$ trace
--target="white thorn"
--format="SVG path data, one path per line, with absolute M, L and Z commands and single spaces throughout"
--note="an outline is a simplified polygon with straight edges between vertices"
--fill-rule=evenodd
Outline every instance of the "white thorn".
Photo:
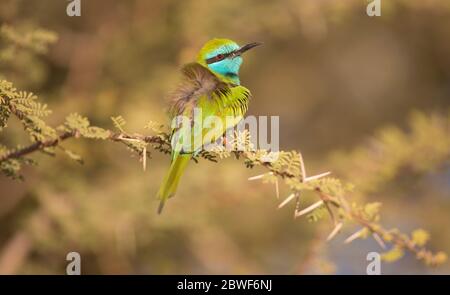
M 300 211 L 295 213 L 295 217 L 299 217 L 308 213 L 321 206 L 324 202 L 321 200 L 312 205 Z
M 362 236 L 360 235 L 364 232 L 365 228 L 364 228 L 362 229 L 361 229 L 349 236 L 344 242 L 346 244 L 350 243 L 356 239 Z
M 304 182 L 306 178 L 306 171 L 302 155 L 299 151 L 300 166 L 301 170 L 302 183 L 303 182 Z
M 332 173 L 329 171 L 327 172 L 316 175 L 304 178 L 304 182 L 309 182 L 307 181 L 315 180 L 329 175 Z
M 141 140 L 139 139 L 130 138 L 126 138 L 121 135 L 118 137 L 120 140 L 132 142 L 141 142 Z
M 147 153 L 147 149 L 145 146 L 143 149 L 142 155 L 143 159 L 142 157 L 143 167 L 143 171 L 146 171 L 146 167 Z
M 257 180 L 262 178 L 267 175 L 273 175 L 273 172 L 268 172 L 270 173 L 266 173 L 259 175 L 248 178 L 249 181 Z
M 381 238 L 377 233 L 373 233 L 372 235 L 375 240 L 380 246 L 382 249 L 386 249 L 386 245 L 385 244 Z
M 297 196 L 297 194 L 293 193 L 287 197 L 278 207 L 278 209 L 281 209 L 283 207 L 289 202 Z
M 334 228 L 332 232 L 331 232 L 327 238 L 327 241 L 329 241 L 335 237 L 338 232 L 339 232 L 343 225 L 342 221 L 341 223 L 340 221 Z

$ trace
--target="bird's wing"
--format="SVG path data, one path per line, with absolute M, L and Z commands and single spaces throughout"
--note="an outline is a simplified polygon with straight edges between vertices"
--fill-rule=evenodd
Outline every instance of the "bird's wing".
M 181 83 L 173 93 L 171 94 L 169 104 L 169 113 L 172 118 L 178 115 L 183 114 L 186 109 L 192 109 L 195 107 L 198 100 L 201 96 L 206 95 L 212 98 L 214 93 L 217 94 L 226 94 L 230 92 L 230 84 L 223 82 L 208 69 L 205 67 L 197 63 L 191 63 L 186 65 L 182 68 L 183 78 Z

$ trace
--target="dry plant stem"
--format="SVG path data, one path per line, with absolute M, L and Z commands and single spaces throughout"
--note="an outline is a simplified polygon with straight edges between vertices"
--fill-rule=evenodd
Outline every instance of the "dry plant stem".
M 0 162 L 11 159 L 19 158 L 25 156 L 29 154 L 45 148 L 58 146 L 61 142 L 67 139 L 81 136 L 75 131 L 70 132 L 65 132 L 61 134 L 55 139 L 51 139 L 44 141 L 38 141 L 26 147 L 18 149 L 1 157 L 0 158 Z M 121 142 L 130 140 L 149 143 L 162 144 L 166 143 L 158 136 L 129 135 L 120 133 L 111 132 L 107 139 L 113 141 L 117 142 Z
M 56 146 L 62 141 L 75 136 L 75 132 L 66 132 L 58 136 L 58 138 L 45 141 L 38 141 L 26 147 L 17 150 L 2 156 L 0 159 L 0 162 L 11 159 L 19 158 L 27 155 L 34 152 L 48 147 L 52 147 Z
M 388 231 L 378 224 L 367 219 L 352 208 L 346 199 L 342 196 L 332 196 L 323 192 L 318 186 L 314 189 L 320 200 L 307 208 L 299 211 L 299 201 L 300 191 L 293 192 L 294 196 L 291 195 L 279 206 L 282 207 L 292 200 L 296 198 L 296 206 L 295 217 L 301 216 L 310 212 L 324 204 L 329 213 L 334 226 L 333 230 L 328 237 L 328 240 L 332 239 L 340 230 L 343 225 L 344 217 L 368 229 L 376 241 L 384 248 L 385 246 L 383 240 L 387 241 L 385 237 L 390 236 L 389 243 L 407 250 L 413 253 L 419 258 L 429 257 L 432 253 L 424 248 L 416 245 L 405 235 L 396 232 Z M 48 147 L 53 147 L 58 145 L 67 139 L 75 137 L 83 137 L 76 131 L 62 133 L 55 139 L 51 139 L 44 141 L 38 141 L 26 147 L 18 149 L 0 157 L 0 162 L 11 159 L 19 158 Z M 171 147 L 167 139 L 169 137 L 160 135 L 152 136 L 146 136 L 138 134 L 130 134 L 108 131 L 109 135 L 106 139 L 111 141 L 124 143 L 131 141 Z M 249 180 L 261 179 L 266 175 L 274 175 L 283 178 L 295 178 L 299 177 L 285 171 L 280 172 L 273 169 L 270 162 L 260 162 L 262 166 L 269 170 L 267 173 L 249 178 Z M 301 158 L 301 181 L 308 181 L 317 179 L 328 175 L 329 171 L 315 176 L 306 177 L 306 172 Z M 231 151 L 238 158 L 251 159 L 255 151 Z M 341 209 L 345 216 L 340 216 L 338 221 L 334 215 L 331 205 L 337 209 Z M 359 233 L 354 234 L 345 241 L 349 242 L 359 237 Z M 18 112 L 17 116 L 21 116 Z
M 379 225 L 375 223 L 365 219 L 357 213 L 351 210 L 349 205 L 345 199 L 339 197 L 340 202 L 334 201 L 335 198 L 331 196 L 325 194 L 318 189 L 315 190 L 320 194 L 321 198 L 328 198 L 329 200 L 333 200 L 333 203 L 336 207 L 342 208 L 347 215 L 350 219 L 366 228 L 371 232 L 375 239 L 380 245 L 383 249 L 387 247 L 386 246 L 383 241 L 382 237 L 388 235 L 392 236 L 391 243 L 404 248 L 413 253 L 418 257 L 422 257 L 425 255 L 430 254 L 430 252 L 422 248 L 417 247 L 416 245 L 405 236 L 396 232 L 389 231 L 385 229 Z M 361 230 L 353 234 L 357 237 L 352 236 L 347 239 L 347 243 L 355 239 L 360 235 L 362 230 Z
M 357 212 L 353 210 L 347 200 L 342 196 L 332 196 L 321 191 L 320 187 L 316 187 L 315 190 L 321 200 L 299 212 L 296 208 L 296 217 L 298 217 L 312 211 L 324 203 L 328 205 L 330 204 L 339 209 L 342 209 L 348 219 L 368 229 L 382 248 L 386 247 L 383 241 L 383 237 L 390 236 L 390 244 L 403 248 L 415 254 L 417 258 L 423 258 L 428 255 L 433 254 L 424 248 L 418 247 L 405 235 L 387 230 L 378 224 L 366 219 Z M 297 176 L 285 172 L 279 173 L 274 170 L 273 174 L 282 178 L 296 178 Z M 261 163 L 266 168 L 271 170 L 271 163 Z M 358 233 L 358 236 L 353 237 L 349 242 L 347 238 L 347 243 L 358 238 L 360 233 Z M 341 226 L 337 223 L 333 231 L 335 231 L 337 225 L 339 231 Z M 333 219 L 335 216 L 329 216 Z M 326 208 L 331 210 L 329 206 Z M 304 174 L 304 168 L 302 168 L 303 172 Z

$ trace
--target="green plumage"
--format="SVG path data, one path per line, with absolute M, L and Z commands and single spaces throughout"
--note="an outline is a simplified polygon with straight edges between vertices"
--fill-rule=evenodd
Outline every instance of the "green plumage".
M 194 146 L 187 152 L 177 146 L 188 139 L 193 143 L 200 142 L 204 145 L 215 141 L 221 137 L 227 129 L 235 126 L 244 116 L 248 108 L 250 92 L 247 88 L 241 86 L 238 74 L 242 60 L 241 53 L 255 46 L 240 47 L 233 41 L 226 39 L 213 39 L 205 44 L 198 55 L 196 62 L 185 65 L 182 70 L 183 75 L 181 84 L 171 96 L 169 111 L 171 118 L 181 115 L 194 120 L 200 119 L 194 116 L 194 108 L 201 109 L 201 119 L 205 122 L 209 116 L 216 116 L 220 118 L 222 125 L 202 129 L 202 132 L 197 133 L 183 132 L 177 129 L 172 129 L 173 133 L 179 131 L 178 140 L 172 142 L 172 150 L 171 164 L 158 192 L 158 197 L 161 202 L 158 210 L 160 214 L 167 199 L 174 195 L 182 175 L 191 157 L 193 152 L 198 152 Z M 203 138 L 208 133 L 215 132 L 213 137 Z

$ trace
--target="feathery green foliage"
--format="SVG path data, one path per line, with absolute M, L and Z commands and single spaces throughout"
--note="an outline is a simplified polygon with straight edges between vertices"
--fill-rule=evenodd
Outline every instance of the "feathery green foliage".
M 278 185 L 283 184 L 292 193 L 280 207 L 296 199 L 295 217 L 306 215 L 309 221 L 318 221 L 328 216 L 333 224 L 333 229 L 328 239 L 332 239 L 346 224 L 357 224 L 362 228 L 346 240 L 351 241 L 357 238 L 374 237 L 384 248 L 386 242 L 393 247 L 382 256 L 387 261 L 394 261 L 402 257 L 405 251 L 411 251 L 419 259 L 430 265 L 442 264 L 447 260 L 444 252 L 433 253 L 425 247 L 430 235 L 424 230 L 414 230 L 410 237 L 396 229 L 385 229 L 381 224 L 380 203 L 375 202 L 362 205 L 352 201 L 351 197 L 354 192 L 354 185 L 326 175 L 307 176 L 302 155 L 297 151 L 280 152 L 276 154 L 277 158 L 274 162 L 274 153 L 255 149 L 251 145 L 249 132 L 234 133 L 231 143 L 233 147 L 232 152 L 217 146 L 213 151 L 202 151 L 194 158 L 195 162 L 202 158 L 214 162 L 233 156 L 244 161 L 245 166 L 249 168 L 262 167 L 268 172 L 257 177 L 268 183 Z M 60 143 L 69 138 L 81 138 L 120 142 L 140 157 L 144 164 L 150 153 L 149 149 L 170 154 L 170 136 L 161 124 L 150 122 L 145 126 L 152 135 L 143 135 L 130 133 L 125 129 L 126 121 L 120 116 L 110 118 L 117 132 L 91 125 L 88 119 L 76 113 L 68 115 L 63 124 L 55 128 L 46 124 L 45 119 L 51 113 L 47 106 L 38 102 L 36 95 L 15 89 L 12 83 L 2 80 L 0 84 L 0 132 L 7 128 L 9 120 L 13 117 L 20 121 L 30 138 L 30 144 L 24 147 L 13 148 L 0 145 L 0 169 L 7 177 L 20 178 L 21 166 L 35 163 L 26 157 L 33 152 L 42 152 L 54 154 L 56 146 L 61 148 L 65 154 L 75 161 L 82 162 L 81 156 L 63 147 Z M 413 125 L 413 135 L 408 136 L 396 129 L 383 133 L 377 145 L 383 152 L 387 160 L 384 164 L 377 160 L 371 161 L 367 155 L 367 151 L 361 152 L 361 161 L 370 162 L 371 173 L 385 179 L 392 177 L 398 167 L 407 163 L 409 158 L 422 158 L 424 151 L 432 151 L 435 156 L 430 162 L 428 158 L 413 165 L 419 170 L 425 170 L 441 162 L 442 158 L 448 157 L 449 143 L 445 141 L 436 146 L 430 143 L 430 136 L 448 136 L 448 118 L 440 117 L 429 118 L 424 115 L 417 115 Z M 42 31 L 21 37 L 9 27 L 1 29 L 2 34 L 8 41 L 39 53 L 43 52 L 47 44 L 56 39 Z M 299 207 L 306 192 L 314 194 L 318 199 L 316 203 L 304 209 Z M 356 176 L 348 178 L 356 181 L 356 189 L 380 185 L 381 179 L 373 179 L 374 184 L 358 184 Z M 242 145 L 248 148 L 241 150 Z
M 7 25 L 2 25 L 0 28 L 0 39 L 3 43 L 7 44 L 5 47 L 0 49 L 0 61 L 14 59 L 15 51 L 19 49 L 23 49 L 30 50 L 36 53 L 42 54 L 47 53 L 49 44 L 55 43 L 57 40 L 57 36 L 54 32 L 42 29 L 38 29 L 30 30 L 28 28 L 24 28 L 18 29 L 14 27 Z

